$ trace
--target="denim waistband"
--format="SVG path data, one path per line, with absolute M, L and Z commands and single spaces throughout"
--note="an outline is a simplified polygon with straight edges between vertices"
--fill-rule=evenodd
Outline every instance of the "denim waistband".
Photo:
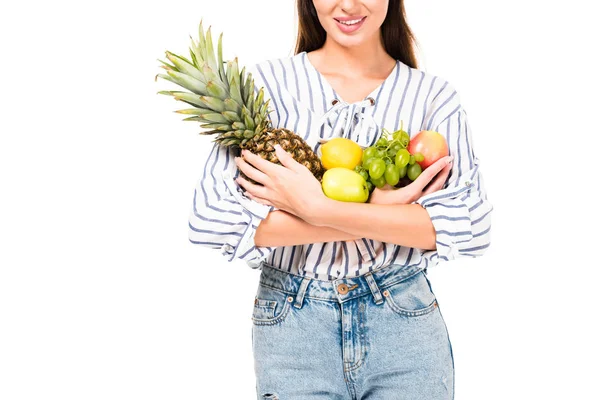
M 394 264 L 354 277 L 348 277 L 327 281 L 294 274 L 281 270 L 263 261 L 261 263 L 262 271 L 259 280 L 259 284 L 296 296 L 295 307 L 300 308 L 305 297 L 338 302 L 342 303 L 372 293 L 377 304 L 381 304 L 383 300 L 381 292 L 386 288 L 411 277 L 424 269 L 418 264 L 407 266 Z

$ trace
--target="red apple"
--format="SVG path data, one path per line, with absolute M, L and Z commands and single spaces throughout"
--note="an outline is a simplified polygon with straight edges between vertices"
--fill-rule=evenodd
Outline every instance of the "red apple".
M 419 163 L 423 170 L 431 165 L 441 158 L 448 155 L 448 145 L 443 135 L 435 131 L 423 130 L 410 139 L 407 149 L 411 154 L 420 153 L 424 156 L 424 160 Z

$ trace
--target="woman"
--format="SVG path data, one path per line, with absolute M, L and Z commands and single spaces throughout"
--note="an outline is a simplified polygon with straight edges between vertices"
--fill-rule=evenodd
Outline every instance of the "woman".
M 487 200 L 465 112 L 453 87 L 445 80 L 418 70 L 413 52 L 411 32 L 405 20 L 403 0 L 298 0 L 299 32 L 295 56 L 262 62 L 252 68 L 256 89 L 264 87 L 273 107 L 270 116 L 274 127 L 285 127 L 301 135 L 318 153 L 320 145 L 329 138 L 341 136 L 352 139 L 364 147 L 375 144 L 383 127 L 392 132 L 402 127 L 413 136 L 421 130 L 436 130 L 445 136 L 451 153 L 425 170 L 415 182 L 399 190 L 374 190 L 368 204 L 338 202 L 325 197 L 315 177 L 281 148 L 276 150 L 282 165 L 272 164 L 248 152 L 232 161 L 228 148 L 214 147 L 198 185 L 190 218 L 190 241 L 219 249 L 231 260 L 238 258 L 261 270 L 260 283 L 255 300 L 252 335 L 258 398 L 287 400 L 332 399 L 453 399 L 454 371 L 451 346 L 439 306 L 426 275 L 426 269 L 442 260 L 481 256 L 489 245 L 491 205 Z M 238 176 L 240 170 L 264 186 L 254 185 Z

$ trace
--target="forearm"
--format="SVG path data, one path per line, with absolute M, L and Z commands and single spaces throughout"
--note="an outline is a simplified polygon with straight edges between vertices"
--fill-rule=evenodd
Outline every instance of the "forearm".
M 261 221 L 258 227 L 254 238 L 256 246 L 263 247 L 275 247 L 336 241 L 354 240 L 364 237 L 327 226 L 315 226 L 295 216 L 284 211 L 277 210 L 269 213 L 265 219 Z
M 341 202 L 327 200 L 320 212 L 311 219 L 311 223 L 318 226 L 331 228 L 350 233 L 360 238 L 364 237 L 388 243 L 427 250 L 436 250 L 436 233 L 428 213 L 420 204 L 380 204 Z

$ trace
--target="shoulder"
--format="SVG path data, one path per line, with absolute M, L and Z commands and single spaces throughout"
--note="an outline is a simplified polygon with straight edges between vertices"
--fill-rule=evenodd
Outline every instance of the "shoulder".
M 423 104 L 426 111 L 426 117 L 428 127 L 435 126 L 449 117 L 458 113 L 462 110 L 462 101 L 458 89 L 452 82 L 441 75 L 434 74 L 418 68 L 413 68 L 401 63 L 405 69 L 409 70 L 412 77 L 413 82 L 408 85 L 415 85 L 418 94 L 416 99 L 422 99 L 420 104 Z
M 294 66 L 293 64 L 294 60 L 294 56 L 289 56 L 287 57 L 273 58 L 262 60 L 258 62 L 250 64 L 247 68 L 248 72 L 251 73 L 256 82 L 259 80 L 263 81 L 280 80 L 285 78 L 290 72 Z

